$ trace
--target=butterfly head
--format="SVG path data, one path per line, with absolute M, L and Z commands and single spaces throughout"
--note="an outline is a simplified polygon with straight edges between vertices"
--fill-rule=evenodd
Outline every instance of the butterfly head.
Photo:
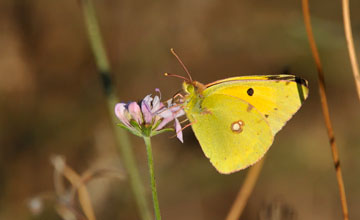
M 183 89 L 186 93 L 191 95 L 192 94 L 197 94 L 201 96 L 206 87 L 205 85 L 197 81 L 193 81 L 185 80 L 183 83 Z

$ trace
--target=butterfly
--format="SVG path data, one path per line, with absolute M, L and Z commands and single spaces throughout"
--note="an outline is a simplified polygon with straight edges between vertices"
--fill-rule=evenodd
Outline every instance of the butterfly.
M 243 76 L 228 78 L 216 81 L 205 85 L 197 81 L 193 81 L 186 68 L 176 54 L 172 51 L 188 74 L 190 79 L 184 78 L 183 89 L 186 94 L 183 98 L 182 105 L 187 117 L 205 155 L 219 172 L 223 174 L 229 174 L 246 168 L 254 164 L 262 158 L 272 144 L 276 134 L 286 123 L 296 113 L 308 96 L 309 90 L 307 81 L 299 77 L 292 75 L 265 75 Z

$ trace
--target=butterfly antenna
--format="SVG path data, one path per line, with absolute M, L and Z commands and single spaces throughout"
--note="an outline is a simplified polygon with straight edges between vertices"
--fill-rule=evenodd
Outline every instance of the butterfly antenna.
M 165 76 L 170 76 L 179 78 L 185 80 L 183 81 L 189 82 L 189 79 L 186 78 L 182 76 L 175 74 L 168 73 L 164 73 Z
M 177 54 L 175 52 L 173 48 L 169 49 L 171 50 L 171 52 L 176 58 L 183 68 L 187 74 L 189 78 L 189 80 L 192 82 L 193 81 L 191 76 L 188 70 Z

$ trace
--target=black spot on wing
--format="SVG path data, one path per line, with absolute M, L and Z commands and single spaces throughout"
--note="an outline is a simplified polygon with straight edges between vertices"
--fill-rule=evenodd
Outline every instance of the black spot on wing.
M 250 96 L 252 96 L 254 94 L 254 90 L 251 88 L 250 88 L 247 90 L 247 94 Z

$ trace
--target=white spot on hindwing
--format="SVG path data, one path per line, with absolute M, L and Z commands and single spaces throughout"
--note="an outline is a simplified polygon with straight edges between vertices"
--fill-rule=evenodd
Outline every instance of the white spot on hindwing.
M 240 120 L 233 122 L 231 125 L 231 131 L 235 133 L 241 133 L 243 130 L 244 125 L 245 127 L 245 123 L 241 120 Z

